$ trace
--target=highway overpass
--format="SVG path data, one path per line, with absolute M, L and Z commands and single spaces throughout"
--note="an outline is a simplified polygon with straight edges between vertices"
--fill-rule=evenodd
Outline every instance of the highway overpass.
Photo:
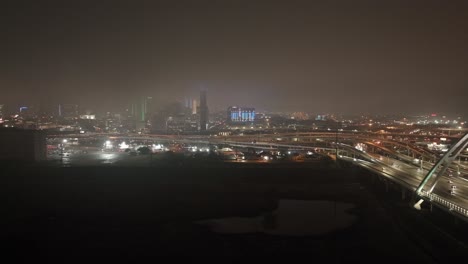
M 426 201 L 455 215 L 468 222 L 468 180 L 463 177 L 468 175 L 468 170 L 457 159 L 468 146 L 468 133 L 464 136 L 442 157 L 437 160 L 428 161 L 423 164 L 413 164 L 414 157 L 396 152 L 390 148 L 377 144 L 374 136 L 366 138 L 362 135 L 342 135 L 336 143 L 336 133 L 302 133 L 302 136 L 314 138 L 324 138 L 325 145 L 318 145 L 312 141 L 297 141 L 281 143 L 269 141 L 269 139 L 279 135 L 270 135 L 266 137 L 240 137 L 241 140 L 237 137 L 182 136 L 168 135 L 111 135 L 105 134 L 85 135 L 89 137 L 103 137 L 118 140 L 136 139 L 141 140 L 152 140 L 162 142 L 174 142 L 192 144 L 219 144 L 240 147 L 263 149 L 279 148 L 284 149 L 296 149 L 311 150 L 320 149 L 334 155 L 339 159 L 351 163 L 366 169 L 399 185 L 403 194 L 407 193 L 415 196 L 415 208 L 420 208 L 421 202 Z M 430 154 L 411 144 L 399 142 L 393 143 L 385 139 L 386 144 L 402 147 L 408 149 L 408 153 L 419 154 L 423 157 Z M 359 151 L 351 142 L 361 142 L 374 147 L 373 151 Z M 375 152 L 376 148 L 390 155 L 382 155 Z M 252 138 L 261 139 L 253 142 Z

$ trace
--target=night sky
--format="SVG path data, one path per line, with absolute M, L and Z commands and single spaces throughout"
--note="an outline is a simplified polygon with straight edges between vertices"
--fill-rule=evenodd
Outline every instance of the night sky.
M 70 102 L 92 107 L 96 106 L 117 108 L 137 96 L 153 96 L 158 104 L 190 96 L 196 97 L 200 89 L 207 89 L 210 109 L 224 108 L 230 105 L 250 106 L 266 110 L 358 113 L 363 112 L 388 113 L 422 113 L 439 112 L 468 114 L 468 1 L 410 1 L 406 0 L 368 1 L 208 1 L 199 0 L 187 1 L 33 1 L 2 1 L 0 21 L 0 103 Z

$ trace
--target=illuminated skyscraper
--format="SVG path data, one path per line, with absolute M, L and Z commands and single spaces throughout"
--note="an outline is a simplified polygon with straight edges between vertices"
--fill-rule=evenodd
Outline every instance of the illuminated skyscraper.
M 131 113 L 135 120 L 141 122 L 146 122 L 148 119 L 148 114 L 151 113 L 152 103 L 152 97 L 140 97 L 136 102 L 131 105 Z
M 208 123 L 208 113 L 207 98 L 207 94 L 206 90 L 202 90 L 200 93 L 200 131 L 206 131 Z
M 197 101 L 196 99 L 193 99 L 192 104 L 192 113 L 193 115 L 197 114 L 197 110 L 198 106 Z
M 147 122 L 150 118 L 150 116 L 153 112 L 152 99 L 152 97 L 140 97 L 133 101 L 129 110 L 130 110 L 130 115 L 134 122 L 136 130 L 140 131 L 146 128 Z
M 244 122 L 254 122 L 255 118 L 255 108 L 244 108 L 233 106 L 232 106 L 228 108 L 227 115 L 227 121 L 231 123 Z

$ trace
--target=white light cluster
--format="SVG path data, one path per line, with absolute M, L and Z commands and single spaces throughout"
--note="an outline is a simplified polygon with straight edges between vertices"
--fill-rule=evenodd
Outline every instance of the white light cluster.
M 153 144 L 152 146 L 153 150 L 163 150 L 164 148 L 165 147 L 161 144 Z
M 113 148 L 113 145 L 111 141 L 109 140 L 108 140 L 104 143 L 104 147 L 107 149 L 109 149 Z
M 366 148 L 366 145 L 362 143 L 357 143 L 355 146 L 355 148 L 361 151 L 365 152 Z
M 119 143 L 119 148 L 123 150 L 124 149 L 126 149 L 130 147 L 128 144 L 127 145 L 125 141 L 123 142 L 120 144 Z

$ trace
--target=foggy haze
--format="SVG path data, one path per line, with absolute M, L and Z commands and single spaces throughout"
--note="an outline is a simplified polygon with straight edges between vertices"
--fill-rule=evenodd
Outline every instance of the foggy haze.
M 278 3 L 266 1 L 76 1 L 12 1 L 1 10 L 0 97 L 3 103 L 71 102 L 83 105 L 118 108 L 138 96 L 152 96 L 157 104 L 186 97 L 197 97 L 201 88 L 207 89 L 209 108 L 224 108 L 230 105 L 242 105 L 278 111 L 332 111 L 352 113 L 365 112 L 385 113 L 400 112 L 444 112 L 468 114 L 466 104 L 468 77 L 468 7 L 467 1 L 323 1 L 317 4 L 310 1 L 282 1 Z

